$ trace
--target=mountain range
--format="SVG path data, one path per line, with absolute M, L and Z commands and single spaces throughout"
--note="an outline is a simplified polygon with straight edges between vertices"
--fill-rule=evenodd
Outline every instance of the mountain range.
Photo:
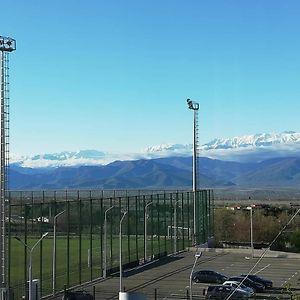
M 9 179 L 10 189 L 15 190 L 60 189 L 85 189 L 89 188 L 110 189 L 171 189 L 190 188 L 192 184 L 192 159 L 191 155 L 192 145 L 171 144 L 150 147 L 137 154 L 116 155 L 94 150 L 89 150 L 39 155 L 28 157 L 14 157 L 10 167 Z M 211 142 L 201 146 L 201 156 L 199 160 L 200 178 L 200 187 L 236 188 L 251 187 L 263 188 L 296 187 L 300 184 L 300 133 L 290 132 L 285 132 L 280 134 L 259 134 L 229 139 L 216 139 Z
M 289 131 L 278 134 L 274 133 L 269 135 L 265 133 L 225 139 L 215 139 L 210 142 L 200 146 L 200 156 L 229 161 L 252 162 L 257 162 L 278 157 L 300 157 L 300 133 L 293 132 Z M 116 153 L 94 150 L 67 151 L 55 153 L 41 154 L 30 156 L 11 155 L 10 162 L 15 165 L 32 168 L 41 168 L 71 166 L 105 165 L 118 160 L 125 161 L 130 160 L 151 159 L 169 157 L 188 157 L 192 155 L 193 144 L 163 144 L 161 145 L 149 147 L 136 153 Z

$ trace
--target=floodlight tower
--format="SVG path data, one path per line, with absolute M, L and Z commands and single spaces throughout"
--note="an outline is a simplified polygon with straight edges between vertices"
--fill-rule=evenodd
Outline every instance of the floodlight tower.
M 196 236 L 197 232 L 196 219 L 196 193 L 198 186 L 198 175 L 199 171 L 198 166 L 199 141 L 198 119 L 199 104 L 198 103 L 191 100 L 192 99 L 187 99 L 187 104 L 189 109 L 193 110 L 194 114 L 193 125 L 193 191 L 194 195 L 193 204 L 193 230 L 194 240 L 196 244 Z
M 8 187 L 7 175 L 7 171 L 9 164 L 9 94 L 9 53 L 16 50 L 16 41 L 9 37 L 0 36 L 0 57 L 1 63 L 0 67 L 1 71 L 1 78 L 0 82 L 1 86 L 1 102 L 0 113 L 1 119 L 0 123 L 1 139 L 0 143 L 1 147 L 0 154 L 0 265 L 1 279 L 2 287 L 6 287 L 7 281 L 6 263 L 7 259 L 6 250 L 6 230 L 5 226 L 6 214 L 6 191 Z

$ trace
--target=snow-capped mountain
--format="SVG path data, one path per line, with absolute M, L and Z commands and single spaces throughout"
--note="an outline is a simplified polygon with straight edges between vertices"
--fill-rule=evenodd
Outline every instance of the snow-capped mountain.
M 243 148 L 248 147 L 265 147 L 282 144 L 289 144 L 300 143 L 300 133 L 293 132 L 284 132 L 279 134 L 273 133 L 266 133 L 236 137 L 224 139 L 223 138 L 215 139 L 208 143 L 203 145 L 202 150 L 221 149 Z
M 289 156 L 300 157 L 300 133 L 289 131 L 281 133 L 266 133 L 229 138 L 223 138 L 215 139 L 210 142 L 205 144 L 200 147 L 200 156 L 224 160 L 231 161 L 254 162 L 258 162 L 267 159 L 277 157 L 285 157 Z M 165 145 L 156 146 L 145 149 L 146 156 L 149 158 L 155 158 L 173 156 L 184 156 L 191 155 L 193 146 L 190 144 L 186 145 L 178 144 L 163 144 Z
M 65 151 L 57 153 L 44 154 L 40 154 L 32 156 L 23 156 L 11 155 L 10 159 L 10 163 L 14 165 L 18 165 L 23 167 L 36 168 L 58 167 L 65 166 L 90 165 L 100 165 L 109 163 L 120 158 L 116 155 L 114 156 L 104 152 L 96 150 L 81 150 L 79 151 Z
M 200 147 L 200 156 L 230 161 L 257 162 L 267 159 L 277 157 L 300 157 L 300 133 L 292 132 L 285 132 L 281 133 L 265 133 L 224 139 L 224 138 L 215 139 L 210 142 L 205 144 Z M 95 150 L 67 151 L 58 153 L 46 154 L 42 154 L 31 156 L 21 156 L 12 155 L 10 159 L 11 163 L 22 167 L 39 168 L 67 166 L 90 165 L 105 165 L 114 161 L 119 160 L 125 161 L 126 160 L 151 159 L 167 157 L 181 157 L 191 156 L 193 147 L 192 144 L 163 144 L 161 145 L 149 147 L 137 153 L 112 153 Z

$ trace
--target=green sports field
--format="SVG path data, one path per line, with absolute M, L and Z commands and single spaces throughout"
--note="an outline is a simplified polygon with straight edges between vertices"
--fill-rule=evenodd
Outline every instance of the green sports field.
M 56 291 L 62 290 L 65 286 L 72 286 L 98 278 L 102 277 L 103 255 L 104 247 L 101 243 L 99 237 L 93 236 L 91 240 L 89 236 L 82 236 L 81 239 L 75 238 L 69 238 L 61 236 L 57 238 L 56 245 Z M 32 255 L 33 261 L 33 278 L 41 278 L 43 295 L 52 293 L 52 275 L 53 237 L 46 237 L 34 250 Z M 19 290 L 24 290 L 24 286 L 25 278 L 28 277 L 28 270 L 29 254 L 27 254 L 27 266 L 25 262 L 26 256 L 24 245 L 15 239 L 11 239 L 11 253 L 10 280 L 12 286 L 17 286 Z M 124 264 L 144 259 L 144 241 L 143 237 L 133 237 L 123 236 L 122 241 L 122 260 Z M 158 255 L 160 253 L 171 253 L 174 246 L 174 240 L 168 239 L 164 237 L 150 237 L 147 241 L 147 256 L 149 257 Z M 116 236 L 107 242 L 107 270 L 119 267 L 119 238 Z M 27 244 L 30 248 L 38 239 L 36 238 L 27 238 Z M 180 249 L 183 244 L 182 240 L 177 240 L 177 249 Z

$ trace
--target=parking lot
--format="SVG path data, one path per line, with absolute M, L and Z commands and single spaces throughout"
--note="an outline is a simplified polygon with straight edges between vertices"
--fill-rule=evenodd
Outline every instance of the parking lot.
M 195 258 L 195 252 L 184 252 L 175 256 L 167 257 L 159 262 L 155 262 L 146 266 L 126 272 L 123 277 L 122 284 L 126 291 L 131 292 L 141 292 L 145 294 L 148 299 L 187 299 L 189 291 L 189 278 Z M 285 299 L 291 299 L 291 291 L 296 295 L 300 295 L 300 258 L 289 258 L 280 256 L 278 257 L 264 257 L 252 272 L 273 281 L 273 288 L 257 295 L 258 299 Z M 257 261 L 257 258 L 251 258 L 243 253 L 228 253 L 204 252 L 196 265 L 195 270 L 207 269 L 217 271 L 223 273 L 228 276 L 236 275 L 247 272 L 252 268 Z M 118 299 L 119 283 L 119 273 L 114 276 L 106 279 L 84 289 L 95 294 L 95 299 Z M 199 283 L 193 283 L 193 299 L 203 299 L 203 291 L 207 286 L 207 284 Z

